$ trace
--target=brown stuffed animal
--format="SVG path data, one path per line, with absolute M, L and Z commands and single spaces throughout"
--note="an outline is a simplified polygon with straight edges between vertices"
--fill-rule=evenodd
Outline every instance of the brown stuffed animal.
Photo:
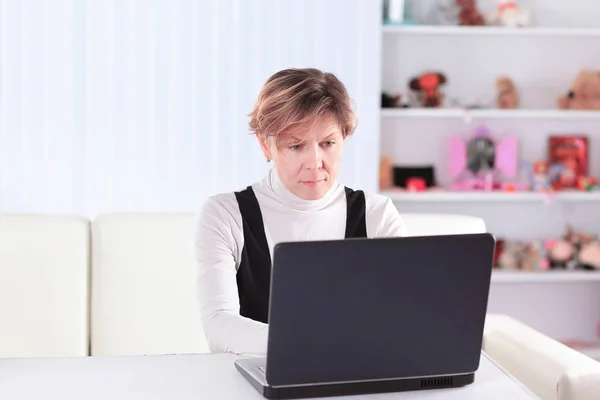
M 518 108 L 518 95 L 515 84 L 510 78 L 505 76 L 501 76 L 496 80 L 497 100 L 497 107 L 501 109 L 514 109 Z
M 600 110 L 600 70 L 593 70 L 588 69 L 580 71 L 566 96 L 561 96 L 558 100 L 558 108 L 562 109 L 585 110 Z
M 476 0 L 456 0 L 456 4 L 458 4 L 460 8 L 459 19 L 459 25 L 468 26 L 482 26 L 486 24 L 484 19 L 477 9 Z

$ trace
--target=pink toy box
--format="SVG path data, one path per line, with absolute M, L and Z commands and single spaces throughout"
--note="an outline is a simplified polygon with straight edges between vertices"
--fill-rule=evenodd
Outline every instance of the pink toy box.
M 528 190 L 528 184 L 517 183 L 518 164 L 518 143 L 516 137 L 510 136 L 500 141 L 494 140 L 488 129 L 480 126 L 476 131 L 474 135 L 466 141 L 456 136 L 450 138 L 450 176 L 453 181 L 451 189 L 455 191 L 489 191 L 500 190 L 504 191 L 521 190 Z

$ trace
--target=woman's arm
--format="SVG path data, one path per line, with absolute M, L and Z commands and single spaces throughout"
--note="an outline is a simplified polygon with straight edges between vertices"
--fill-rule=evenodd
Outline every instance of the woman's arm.
M 197 294 L 200 310 L 201 321 L 209 347 L 212 352 L 227 352 L 247 355 L 262 356 L 266 355 L 268 325 L 240 316 L 239 311 L 240 307 L 236 279 L 236 265 L 235 256 L 236 244 L 232 231 L 232 214 L 210 197 L 202 208 L 198 220 L 195 241 L 197 276 Z

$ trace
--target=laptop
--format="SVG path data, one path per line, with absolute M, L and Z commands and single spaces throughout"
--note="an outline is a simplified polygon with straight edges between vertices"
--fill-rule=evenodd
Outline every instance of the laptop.
M 457 387 L 473 383 L 479 365 L 496 239 L 488 233 L 434 236 L 361 239 L 279 243 L 274 248 L 270 295 L 267 358 L 248 358 L 235 360 L 235 367 L 265 398 L 278 399 L 309 398 Z

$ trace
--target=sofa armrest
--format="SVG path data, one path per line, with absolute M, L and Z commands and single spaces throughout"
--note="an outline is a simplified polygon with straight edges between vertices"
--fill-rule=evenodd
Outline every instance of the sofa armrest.
M 520 322 L 508 316 L 489 314 L 486 319 L 483 342 L 483 350 L 532 391 L 543 400 L 575 400 L 600 399 L 600 363 Z

